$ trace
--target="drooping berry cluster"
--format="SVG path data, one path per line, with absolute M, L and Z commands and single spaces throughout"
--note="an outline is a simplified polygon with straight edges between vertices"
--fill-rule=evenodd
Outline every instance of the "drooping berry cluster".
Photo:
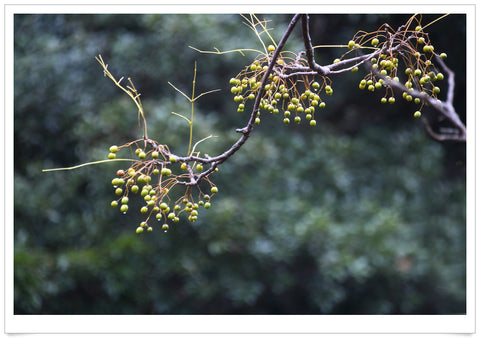
M 372 49 L 377 56 L 370 59 L 372 71 L 365 76 L 359 83 L 359 88 L 371 91 L 384 90 L 385 94 L 381 99 L 381 103 L 396 103 L 391 81 L 402 83 L 405 89 L 402 94 L 403 99 L 410 102 L 412 101 L 421 106 L 413 115 L 417 118 L 421 116 L 421 109 L 425 103 L 418 95 L 413 95 L 415 90 L 422 96 L 428 96 L 437 100 L 440 90 L 436 82 L 445 78 L 434 63 L 436 55 L 443 60 L 447 57 L 446 53 L 435 54 L 434 48 L 429 39 L 428 33 L 424 32 L 420 22 L 414 29 L 410 28 L 412 21 L 397 31 L 393 31 L 386 23 L 376 31 L 372 33 L 359 32 L 348 44 L 349 51 L 333 62 L 338 62 L 347 55 L 367 48 Z
M 315 81 L 313 74 L 289 74 L 289 70 L 308 69 L 308 63 L 302 54 L 296 55 L 290 51 L 281 52 L 272 73 L 268 76 L 268 80 L 259 105 L 259 109 L 255 121 L 256 125 L 260 123 L 261 112 L 267 112 L 276 115 L 283 111 L 283 123 L 288 126 L 292 120 L 298 125 L 303 119 L 307 120 L 310 126 L 316 126 L 315 114 L 318 108 L 325 108 L 326 104 L 319 95 L 324 90 L 326 95 L 333 95 L 330 79 L 323 77 L 321 83 Z M 249 101 L 254 101 L 259 91 L 263 77 L 268 68 L 268 64 L 275 49 L 273 45 L 268 46 L 269 55 L 262 54 L 258 57 L 235 77 L 230 79 L 231 93 L 235 95 L 233 100 L 238 103 L 237 112 L 242 113 Z
M 126 170 L 121 169 L 116 172 L 116 177 L 112 179 L 112 185 L 118 198 L 110 203 L 112 207 L 120 207 L 120 212 L 126 214 L 129 209 L 130 196 L 139 194 L 145 203 L 138 211 L 146 217 L 135 230 L 141 234 L 144 230 L 153 231 L 152 220 L 163 222 L 162 229 L 167 232 L 169 226 L 167 222 L 179 223 L 181 214 L 185 214 L 190 222 L 196 222 L 200 206 L 208 210 L 211 205 L 211 197 L 218 192 L 218 188 L 205 175 L 204 179 L 207 183 L 209 194 L 203 192 L 199 184 L 191 185 L 187 184 L 192 176 L 199 175 L 203 170 L 203 165 L 195 161 L 191 164 L 186 161 L 179 161 L 177 157 L 171 153 L 166 145 L 161 145 L 150 139 L 146 141 L 142 139 L 131 142 L 119 147 L 115 145 L 110 147 L 109 159 L 115 159 L 117 152 L 123 148 L 130 150 L 132 157 L 132 165 Z M 170 192 L 176 185 L 184 188 L 184 194 L 174 201 L 170 197 Z M 193 190 L 197 190 L 196 195 Z

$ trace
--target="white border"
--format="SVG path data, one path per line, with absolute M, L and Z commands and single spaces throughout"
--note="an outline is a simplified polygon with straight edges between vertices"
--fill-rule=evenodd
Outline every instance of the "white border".
M 344 13 L 346 8 L 335 5 L 323 5 L 301 4 L 294 6 L 234 5 L 208 4 L 181 6 L 192 3 L 179 1 L 174 5 L 98 5 L 92 2 L 85 2 L 85 5 L 66 5 L 62 4 L 42 5 L 34 5 L 26 3 L 18 5 L 6 5 L 4 9 L 5 65 L 5 150 L 5 213 L 6 217 L 5 236 L 5 332 L 10 333 L 151 333 L 155 332 L 172 333 L 372 333 L 475 333 L 475 216 L 474 212 L 476 205 L 474 184 L 468 184 L 467 199 L 467 315 L 407 316 L 386 315 L 378 316 L 365 315 L 361 316 L 334 315 L 314 316 L 310 315 L 280 316 L 263 315 L 259 316 L 250 315 L 206 316 L 202 315 L 186 316 L 160 315 L 110 316 L 61 316 L 39 315 L 24 316 L 13 314 L 13 219 L 9 219 L 7 215 L 13 215 L 13 155 L 13 13 L 193 13 L 236 13 L 245 12 L 268 13 L 304 12 L 317 13 Z M 359 13 L 410 13 L 414 12 L 431 13 L 447 12 L 467 14 L 467 62 L 468 66 L 467 83 L 468 134 L 467 149 L 467 175 L 469 183 L 475 180 L 475 135 L 472 131 L 475 121 L 475 73 L 478 79 L 477 71 L 470 71 L 475 65 L 475 55 L 476 11 L 475 2 L 467 2 L 467 5 L 412 4 L 383 6 L 378 4 L 364 5 L 348 5 L 348 12 Z

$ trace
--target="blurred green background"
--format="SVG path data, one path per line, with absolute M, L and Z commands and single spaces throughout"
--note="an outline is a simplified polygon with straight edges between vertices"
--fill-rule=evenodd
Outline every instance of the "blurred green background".
M 284 126 L 280 116 L 264 116 L 246 144 L 211 177 L 220 190 L 209 210 L 201 210 L 197 222 L 182 221 L 165 233 L 159 230 L 139 236 L 134 233 L 143 216 L 133 211 L 123 215 L 109 204 L 115 197 L 110 182 L 121 162 L 89 166 L 72 171 L 42 173 L 42 169 L 69 166 L 106 158 L 109 146 L 142 137 L 134 103 L 106 78 L 94 57 L 100 53 L 115 77 L 131 77 L 142 96 L 151 137 L 182 155 L 188 147 L 188 124 L 169 112 L 188 113 L 190 104 L 167 84 L 168 80 L 186 92 L 190 92 L 195 60 L 198 64 L 197 93 L 218 88 L 222 91 L 201 98 L 196 107 L 194 140 L 213 134 L 219 137 L 202 143 L 200 151 L 215 155 L 227 150 L 239 136 L 234 129 L 245 126 L 248 116 L 238 114 L 227 82 L 253 60 L 255 54 L 208 55 L 193 51 L 189 45 L 202 49 L 260 48 L 259 43 L 239 15 L 56 15 L 15 15 L 14 114 L 15 179 L 14 248 L 14 305 L 16 314 L 461 314 L 466 312 L 465 267 L 466 201 L 465 144 L 439 143 L 431 139 L 412 116 L 416 106 L 402 101 L 399 93 L 396 105 L 380 105 L 382 94 L 357 89 L 364 72 L 331 77 L 335 94 L 327 99 L 327 108 L 316 116 L 318 127 Z M 394 28 L 406 22 L 410 15 L 311 15 L 313 44 L 346 44 L 358 30 L 373 31 L 386 21 Z M 456 109 L 465 121 L 465 15 L 451 15 L 427 28 L 436 50 L 448 53 L 447 63 L 456 73 Z M 288 15 L 264 15 L 274 29 L 271 33 L 278 41 L 292 16 Z M 346 50 L 337 48 L 317 49 L 318 63 L 329 63 Z M 294 52 L 302 50 L 299 25 L 286 46 Z M 424 25 L 441 15 L 423 16 Z

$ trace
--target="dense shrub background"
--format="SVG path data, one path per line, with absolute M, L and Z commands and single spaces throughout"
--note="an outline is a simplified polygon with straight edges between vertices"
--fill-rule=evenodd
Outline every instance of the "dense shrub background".
M 203 142 L 201 150 L 214 155 L 230 147 L 239 135 L 233 130 L 246 124 L 247 116 L 237 114 L 227 82 L 255 57 L 251 54 L 205 55 L 187 47 L 230 49 L 259 47 L 258 43 L 239 15 L 60 15 L 15 15 L 15 115 L 15 210 L 14 301 L 16 314 L 465 314 L 465 271 L 466 203 L 465 144 L 439 144 L 428 137 L 417 120 L 412 119 L 413 104 L 380 105 L 381 94 L 357 90 L 361 72 L 332 78 L 335 94 L 327 99 L 327 109 L 317 116 L 317 127 L 294 126 L 284 127 L 280 117 L 265 116 L 244 147 L 222 166 L 213 179 L 221 190 L 209 210 L 201 210 L 197 223 L 181 222 L 166 233 L 158 231 L 138 237 L 134 230 L 142 218 L 133 210 L 124 216 L 109 206 L 114 197 L 110 182 L 120 164 L 116 163 L 85 167 L 74 171 L 42 173 L 43 168 L 63 167 L 105 158 L 110 146 L 141 137 L 135 105 L 103 75 L 93 56 L 101 54 L 115 76 L 130 76 L 142 94 L 151 136 L 180 154 L 187 150 L 188 132 L 186 123 L 169 112 L 188 112 L 188 103 L 166 83 L 170 81 L 186 92 L 191 88 L 194 62 L 198 61 L 197 92 L 220 88 L 223 92 L 207 95 L 198 101 L 194 131 L 196 139 L 212 134 L 220 137 Z M 407 15 L 312 15 L 313 44 L 345 44 L 357 30 L 376 30 L 384 21 L 396 27 L 409 19 Z M 429 27 L 436 51 L 445 51 L 457 76 L 456 108 L 465 118 L 465 15 L 452 15 Z M 266 15 L 275 29 L 272 33 L 278 40 L 288 23 L 290 15 Z M 321 63 L 331 62 L 342 49 L 319 49 L 316 56 Z M 302 49 L 298 26 L 288 46 L 295 52 Z M 424 16 L 425 24 L 438 16 Z

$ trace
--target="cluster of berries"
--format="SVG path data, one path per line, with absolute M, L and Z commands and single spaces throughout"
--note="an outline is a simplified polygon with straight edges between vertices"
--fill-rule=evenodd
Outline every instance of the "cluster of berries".
M 315 114 L 318 108 L 325 108 L 326 104 L 320 97 L 319 93 L 325 91 L 325 95 L 333 95 L 332 83 L 328 84 L 328 78 L 324 78 L 322 84 L 315 81 L 312 75 L 306 74 L 291 76 L 285 73 L 289 70 L 309 65 L 305 59 L 290 52 L 281 52 L 272 73 L 269 77 L 259 105 L 259 109 L 254 123 L 259 124 L 261 112 L 267 112 L 277 115 L 283 111 L 283 123 L 288 126 L 292 121 L 297 124 L 301 123 L 303 119 L 307 120 L 310 126 L 316 126 Z M 269 55 L 261 55 L 235 77 L 230 79 L 231 91 L 234 95 L 234 102 L 238 103 L 237 112 L 242 113 L 245 109 L 247 102 L 255 100 L 260 88 L 263 77 L 267 69 L 272 54 L 276 48 L 271 44 L 268 48 Z
M 435 54 L 433 45 L 429 41 L 428 34 L 423 32 L 423 28 L 419 25 L 412 29 L 406 29 L 395 34 L 387 34 L 381 29 L 374 33 L 361 33 L 347 43 L 350 51 L 343 55 L 363 47 L 373 48 L 381 52 L 379 56 L 370 59 L 373 71 L 366 75 L 359 83 L 359 88 L 371 91 L 384 90 L 386 94 L 381 99 L 381 103 L 396 103 L 392 87 L 385 80 L 402 82 L 406 90 L 402 94 L 403 99 L 421 105 L 419 109 L 415 111 L 414 117 L 421 117 L 421 109 L 425 103 L 421 98 L 412 96 L 412 92 L 416 90 L 422 95 L 429 96 L 438 100 L 440 89 L 435 83 L 444 79 L 444 75 L 436 67 L 433 62 Z M 407 39 L 395 39 L 396 34 L 402 34 L 402 36 L 411 36 Z M 437 55 L 443 60 L 447 58 L 446 52 Z M 400 70 L 399 58 L 403 61 L 404 69 Z M 405 75 L 405 79 L 400 79 L 401 73 Z M 333 63 L 341 61 L 336 59 Z M 372 46 L 367 46 L 368 42 Z
M 192 191 L 193 187 L 185 185 L 185 193 L 172 204 L 169 195 L 170 190 L 181 181 L 189 178 L 191 174 L 200 174 L 203 170 L 203 165 L 199 163 L 194 163 L 194 169 L 186 162 L 177 161 L 177 157 L 169 152 L 167 146 L 158 144 L 153 141 L 149 140 L 149 147 L 142 148 L 137 145 L 144 140 L 138 140 L 119 147 L 114 145 L 109 148 L 108 159 L 115 159 L 118 151 L 122 148 L 129 148 L 136 158 L 132 160 L 132 165 L 126 170 L 121 169 L 116 172 L 116 177 L 112 179 L 112 185 L 118 198 L 110 203 L 112 207 L 120 207 L 120 212 L 126 214 L 129 209 L 129 202 L 132 194 L 141 196 L 145 203 L 138 211 L 147 217 L 136 229 L 136 233 L 141 233 L 145 230 L 150 232 L 154 229 L 148 222 L 152 219 L 163 223 L 162 230 L 166 231 L 169 229 L 168 220 L 177 224 L 180 220 L 179 216 L 184 212 L 191 223 L 197 220 L 199 207 L 209 209 L 211 205 L 211 197 L 218 192 L 218 188 L 209 181 L 211 195 L 203 193 L 197 185 L 198 199 L 194 198 Z M 176 163 L 179 167 L 179 174 L 174 174 L 171 168 Z

